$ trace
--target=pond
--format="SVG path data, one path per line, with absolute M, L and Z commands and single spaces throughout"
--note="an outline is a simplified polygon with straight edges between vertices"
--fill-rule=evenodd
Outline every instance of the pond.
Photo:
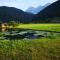
M 13 40 L 26 39 L 24 38 L 29 39 L 34 39 L 47 38 L 51 38 L 49 39 L 53 38 L 58 37 L 56 36 L 60 37 L 60 32 L 50 31 L 41 30 L 37 30 L 25 29 L 9 29 L 9 30 L 4 32 L 0 32 L 1 34 L 0 35 L 0 39 L 6 39 Z

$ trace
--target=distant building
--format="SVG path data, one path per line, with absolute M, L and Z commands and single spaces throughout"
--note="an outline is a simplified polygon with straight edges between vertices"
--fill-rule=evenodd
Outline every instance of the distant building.
M 8 25 L 7 23 L 2 23 L 1 26 L 1 30 L 3 31 L 7 31 L 9 26 Z

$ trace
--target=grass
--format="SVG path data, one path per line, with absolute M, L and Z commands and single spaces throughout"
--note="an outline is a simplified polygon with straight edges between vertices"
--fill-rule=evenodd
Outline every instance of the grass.
M 47 38 L 35 39 L 31 40 L 27 39 L 23 40 L 0 40 L 0 60 L 60 60 L 60 37 L 51 39 Z M 60 24 L 20 24 L 17 28 L 31 29 L 41 30 L 45 30 L 54 31 L 60 32 Z
M 20 28 L 29 29 L 41 30 L 45 30 L 54 31 L 60 32 L 60 24 L 18 24 L 20 25 L 16 28 Z
M 18 40 L 13 41 L 7 40 L 3 40 L 5 41 L 0 40 L 0 60 L 60 60 L 60 40 L 59 39 L 55 40 L 45 39 L 40 39 L 42 40 L 38 39 L 36 40 L 22 40 L 24 41 Z

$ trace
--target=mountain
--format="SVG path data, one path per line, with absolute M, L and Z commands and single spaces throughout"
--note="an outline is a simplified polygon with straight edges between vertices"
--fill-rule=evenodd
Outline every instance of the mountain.
M 31 13 L 33 13 L 34 15 L 35 11 L 34 12 L 35 8 L 33 7 L 29 7 L 26 11 L 26 12 Z
M 55 2 L 50 5 L 37 14 L 35 16 L 33 20 L 33 22 L 47 22 L 56 23 L 60 23 L 60 0 L 59 0 Z
M 41 11 L 46 7 L 50 5 L 52 3 L 48 3 L 43 6 L 38 6 L 37 8 L 31 7 L 29 7 L 26 11 L 26 12 L 30 12 L 31 13 L 36 14 Z
M 5 22 L 14 21 L 20 23 L 27 23 L 31 22 L 31 21 L 33 14 L 29 13 L 27 13 L 19 9 L 13 7 L 1 6 L 0 9 L 0 22 Z

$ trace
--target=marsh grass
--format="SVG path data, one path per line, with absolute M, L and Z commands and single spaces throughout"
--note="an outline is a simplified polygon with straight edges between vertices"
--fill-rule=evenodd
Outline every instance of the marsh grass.
M 58 36 L 54 35 L 54 37 L 51 36 L 47 38 L 35 39 L 30 39 L 16 40 L 0 40 L 0 60 L 60 60 L 60 35 Z M 18 28 L 31 29 L 43 30 L 47 30 L 60 32 L 60 24 L 24 24 L 26 25 L 22 24 L 17 27 Z

